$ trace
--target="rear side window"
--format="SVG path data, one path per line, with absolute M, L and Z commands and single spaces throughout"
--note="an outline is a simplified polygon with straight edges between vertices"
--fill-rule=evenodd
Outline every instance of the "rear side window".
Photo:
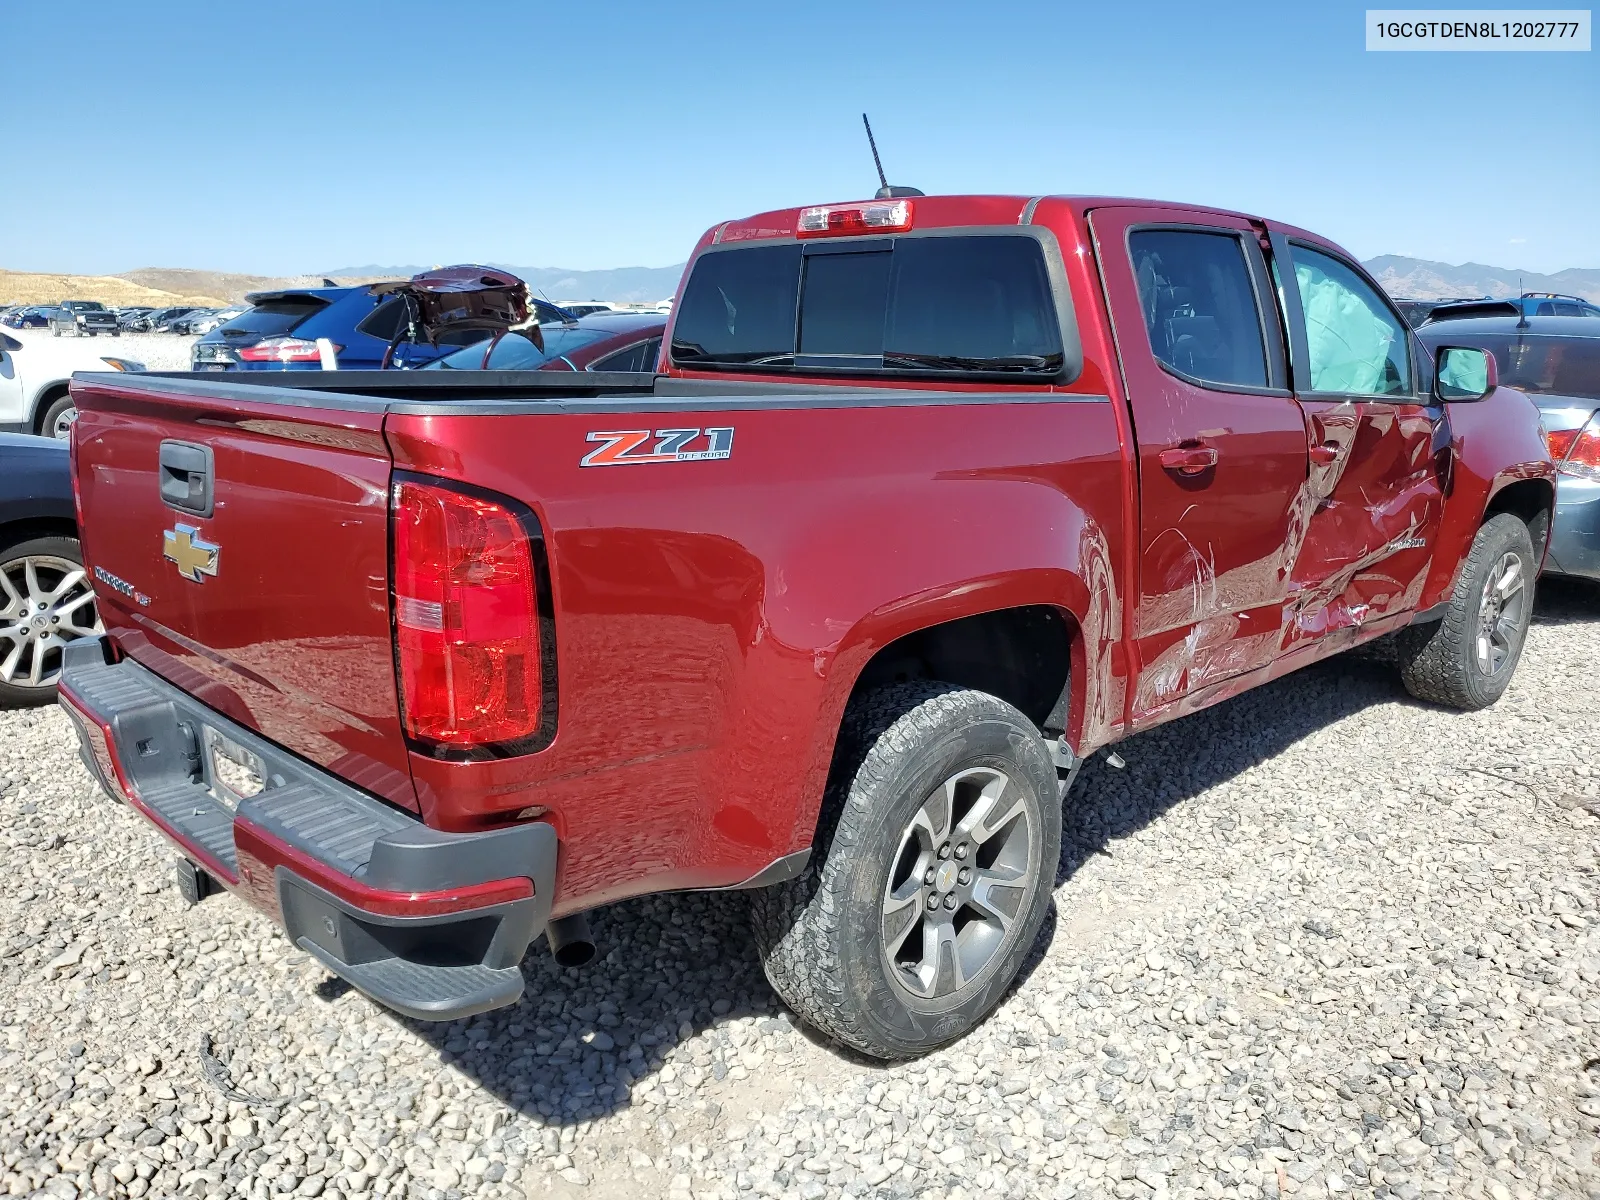
M 653 338 L 612 353 L 591 363 L 587 369 L 593 371 L 621 371 L 634 372 L 653 371 L 660 352 L 660 338 Z
M 1130 234 L 1130 252 L 1152 351 L 1160 362 L 1190 378 L 1221 386 L 1266 387 L 1268 382 L 1263 334 L 1243 244 L 1235 234 L 1170 230 L 1144 230 Z
M 706 254 L 694 266 L 673 328 L 672 357 L 678 365 L 885 373 L 976 372 L 1053 377 L 1064 362 L 1060 324 L 1040 243 L 1032 237 L 950 235 L 756 247 Z

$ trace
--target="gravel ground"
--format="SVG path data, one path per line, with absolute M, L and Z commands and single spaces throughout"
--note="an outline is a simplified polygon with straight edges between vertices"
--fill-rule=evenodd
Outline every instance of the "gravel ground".
M 8 330 L 4 332 L 28 345 L 35 344 L 49 347 L 52 354 L 79 355 L 83 361 L 82 370 L 107 369 L 96 361 L 101 356 L 123 357 L 141 362 L 150 370 L 189 370 L 191 348 L 196 337 L 165 334 L 122 334 L 116 337 L 102 334 L 92 338 L 54 337 L 48 329 Z
M 1122 745 L 1123 770 L 1096 758 L 1071 796 L 1054 914 L 1025 978 L 988 1023 L 965 1041 L 916 1063 L 883 1069 L 817 1043 L 776 1003 L 754 962 L 739 896 L 678 895 L 625 904 L 595 919 L 603 957 L 583 971 L 560 972 L 540 948 L 525 961 L 529 996 L 516 1008 L 441 1027 L 400 1020 L 345 989 L 228 896 L 183 911 L 169 884 L 169 852 L 130 812 L 95 797 L 58 710 L 0 714 L 0 923 L 0 1191 L 54 1195 L 687 1197 L 714 1196 L 1062 1197 L 1305 1196 L 1600 1197 L 1595 1157 L 1600 1119 L 1600 919 L 1595 892 L 1600 773 L 1592 758 L 1600 717 L 1591 679 L 1600 654 L 1600 589 L 1549 584 L 1514 687 L 1494 710 L 1463 716 L 1409 703 L 1378 652 L 1338 659 Z M 199 1048 L 206 1036 L 215 1050 L 220 1091 Z

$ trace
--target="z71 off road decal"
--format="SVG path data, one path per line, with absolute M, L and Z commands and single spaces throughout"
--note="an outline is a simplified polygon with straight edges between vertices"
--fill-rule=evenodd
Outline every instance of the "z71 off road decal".
M 586 441 L 603 443 L 581 459 L 580 466 L 587 467 L 730 459 L 734 430 L 731 426 L 705 429 L 670 429 L 650 430 L 599 431 L 587 433 Z M 652 438 L 656 439 L 652 449 L 640 450 Z M 697 442 L 704 435 L 704 443 Z

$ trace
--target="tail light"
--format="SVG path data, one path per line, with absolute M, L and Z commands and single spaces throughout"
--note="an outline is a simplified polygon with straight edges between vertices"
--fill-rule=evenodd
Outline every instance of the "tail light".
M 239 349 L 237 353 L 239 360 L 249 362 L 320 362 L 321 356 L 317 341 L 284 336 L 265 338 L 251 346 Z M 334 345 L 335 352 L 344 350 L 342 345 Z
M 544 688 L 538 586 L 534 549 L 527 527 L 508 503 L 412 479 L 393 484 L 394 603 L 396 648 L 404 722 L 410 737 L 445 748 L 468 749 L 520 742 L 541 732 Z
M 842 236 L 870 233 L 909 231 L 912 224 L 912 206 L 909 200 L 901 200 L 818 206 L 802 209 L 799 214 L 796 232 L 798 237 Z
M 1567 475 L 1600 480 L 1600 430 L 1594 417 L 1588 423 L 1577 429 L 1556 430 L 1547 432 L 1547 442 L 1552 459 L 1556 462 L 1558 472 Z

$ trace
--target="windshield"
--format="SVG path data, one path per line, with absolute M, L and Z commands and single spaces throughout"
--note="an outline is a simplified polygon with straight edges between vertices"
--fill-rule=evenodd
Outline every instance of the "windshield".
M 556 327 L 542 326 L 541 330 L 545 343 L 545 350 L 541 351 L 527 338 L 510 331 L 494 346 L 486 368 L 484 363 L 485 339 L 429 364 L 425 369 L 466 370 L 488 369 L 495 370 L 534 370 L 555 358 L 612 335 L 610 331 L 573 326 Z
M 77 311 L 104 311 L 103 305 L 98 302 L 70 302 L 69 307 Z

